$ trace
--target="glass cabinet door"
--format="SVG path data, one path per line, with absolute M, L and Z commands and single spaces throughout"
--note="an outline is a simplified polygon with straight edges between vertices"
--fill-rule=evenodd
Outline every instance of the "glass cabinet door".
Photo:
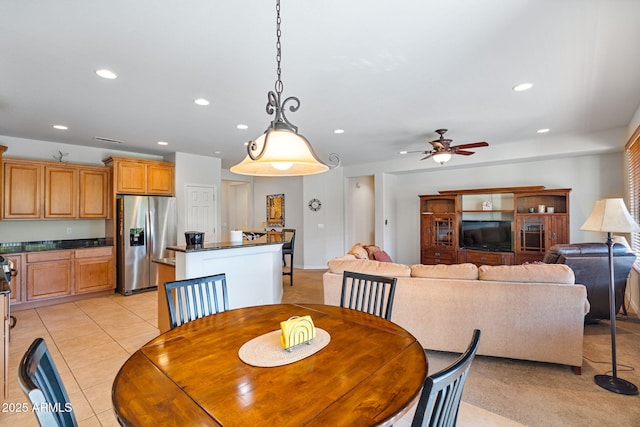
M 518 222 L 519 251 L 525 251 L 545 252 L 546 226 L 546 222 L 544 218 L 534 216 L 521 218 Z
M 454 231 L 454 215 L 438 215 L 433 217 L 433 244 L 441 246 L 448 246 L 450 247 L 454 245 L 455 234 Z

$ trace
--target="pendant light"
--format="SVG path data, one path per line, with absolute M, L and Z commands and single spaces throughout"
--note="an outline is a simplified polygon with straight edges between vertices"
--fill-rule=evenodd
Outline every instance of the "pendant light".
M 275 91 L 268 91 L 266 110 L 269 115 L 274 115 L 274 118 L 265 132 L 255 140 L 249 142 L 247 146 L 247 155 L 243 161 L 230 168 L 231 172 L 244 175 L 263 176 L 292 176 L 316 174 L 325 172 L 332 168 L 340 166 L 340 157 L 333 152 L 328 159 L 337 163 L 331 167 L 319 160 L 308 140 L 298 132 L 298 128 L 287 119 L 284 108 L 290 103 L 288 107 L 291 112 L 297 111 L 300 105 L 299 99 L 292 96 L 282 100 L 283 84 L 281 78 L 281 35 L 280 0 L 276 1 L 277 21 L 277 41 L 276 45 L 277 77 L 275 84 Z

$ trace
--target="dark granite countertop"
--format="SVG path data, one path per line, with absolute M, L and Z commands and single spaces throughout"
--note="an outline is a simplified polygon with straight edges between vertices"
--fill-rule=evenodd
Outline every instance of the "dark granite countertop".
M 262 241 L 260 242 L 243 240 L 242 242 L 229 242 L 207 243 L 200 245 L 192 245 L 170 246 L 166 249 L 181 252 L 187 252 L 185 253 L 194 252 L 216 250 L 258 246 L 278 244 L 282 244 L 284 242 L 270 242 Z
M 22 242 L 10 242 L 0 243 L 0 254 L 4 254 L 45 251 L 58 250 L 77 249 L 98 247 L 109 246 L 113 246 L 113 239 L 97 238 L 91 239 L 56 240 Z

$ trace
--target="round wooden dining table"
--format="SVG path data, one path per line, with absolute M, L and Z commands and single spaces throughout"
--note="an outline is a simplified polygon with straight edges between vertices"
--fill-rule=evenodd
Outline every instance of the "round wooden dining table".
M 426 356 L 420 343 L 403 328 L 385 319 L 362 312 L 334 306 L 311 304 L 275 304 L 235 309 L 188 322 L 155 338 L 134 353 L 121 368 L 114 381 L 112 391 L 113 407 L 120 423 L 126 426 L 333 426 L 358 426 L 391 425 L 401 417 L 418 398 L 427 372 Z M 316 327 L 329 334 L 328 344 L 317 352 L 292 363 L 269 367 L 259 367 L 244 362 L 239 356 L 240 347 L 256 338 L 280 329 L 280 322 L 292 317 L 310 315 Z

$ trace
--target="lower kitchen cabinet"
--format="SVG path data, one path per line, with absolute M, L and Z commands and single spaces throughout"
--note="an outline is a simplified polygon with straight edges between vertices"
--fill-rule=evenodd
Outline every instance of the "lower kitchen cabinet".
M 73 251 L 69 250 L 63 251 L 53 251 L 29 253 L 26 256 L 26 299 L 27 301 L 71 295 L 72 289 L 72 261 Z
M 115 289 L 114 270 L 114 247 L 110 246 L 100 246 L 102 247 L 34 252 L 4 255 L 13 262 L 16 273 L 10 283 L 12 291 L 11 296 L 11 304 L 12 310 L 19 310 L 60 303 L 88 297 L 94 294 L 101 295 L 111 292 Z
M 98 248 L 75 250 L 75 294 L 104 290 L 113 289 L 113 260 L 112 247 L 102 247 Z

